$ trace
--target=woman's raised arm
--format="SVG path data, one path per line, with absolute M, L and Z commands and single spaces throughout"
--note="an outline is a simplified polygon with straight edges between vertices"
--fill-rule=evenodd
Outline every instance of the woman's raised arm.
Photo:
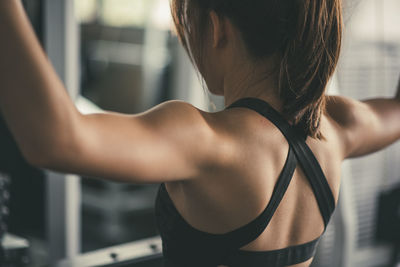
M 178 180 L 197 177 L 203 163 L 211 159 L 216 147 L 212 145 L 213 133 L 208 125 L 206 114 L 185 103 L 179 102 L 169 102 L 143 114 L 130 116 L 113 113 L 84 116 L 78 112 L 39 44 L 19 0 L 0 0 L 0 109 L 23 154 L 28 161 L 37 166 L 61 171 L 70 172 L 131 182 L 147 183 Z
M 377 151 L 399 140 L 400 140 L 400 82 L 399 84 L 395 98 L 379 98 L 362 101 L 358 101 L 343 97 L 335 96 L 328 96 L 328 115 L 333 118 L 338 128 L 338 133 L 343 143 L 344 158 L 349 158 L 363 156 Z

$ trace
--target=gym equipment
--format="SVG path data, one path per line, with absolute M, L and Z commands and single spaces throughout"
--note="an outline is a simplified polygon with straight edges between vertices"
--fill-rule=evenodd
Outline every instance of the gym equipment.
M 22 238 L 9 234 L 5 234 L 1 241 L 1 247 L 0 266 L 5 267 L 22 267 L 26 266 L 30 263 L 30 259 L 28 255 L 28 251 L 29 245 L 28 241 Z
M 2 239 L 7 231 L 7 225 L 6 221 L 8 217 L 9 213 L 9 209 L 8 204 L 10 198 L 10 194 L 8 190 L 8 187 L 10 183 L 10 179 L 9 176 L 3 173 L 0 173 L 0 239 Z
M 76 266 L 85 267 L 129 267 L 162 267 L 162 248 L 161 239 L 157 236 L 152 238 L 146 239 L 121 245 L 98 250 L 82 254 L 71 260 L 65 260 L 60 262 L 56 267 L 72 267 Z

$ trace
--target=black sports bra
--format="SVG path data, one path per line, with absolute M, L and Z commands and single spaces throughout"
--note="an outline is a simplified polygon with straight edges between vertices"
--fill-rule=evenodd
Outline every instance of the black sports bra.
M 304 262 L 314 257 L 319 238 L 307 243 L 273 251 L 246 251 L 239 249 L 255 240 L 264 232 L 283 197 L 289 185 L 298 163 L 307 177 L 316 198 L 326 228 L 335 207 L 334 198 L 325 176 L 317 160 L 305 141 L 306 137 L 301 131 L 291 125 L 275 110 L 267 103 L 259 99 L 253 98 L 246 98 L 237 101 L 227 108 L 249 108 L 259 113 L 276 125 L 287 139 L 289 144 L 289 153 L 284 167 L 276 183 L 271 199 L 264 211 L 255 219 L 249 223 L 237 229 L 225 234 L 212 234 L 197 230 L 189 224 L 185 220 L 178 212 L 169 196 L 164 183 L 160 186 L 155 205 L 157 223 L 163 245 L 164 267 L 214 267 L 221 265 L 232 267 L 258 267 L 287 266 Z

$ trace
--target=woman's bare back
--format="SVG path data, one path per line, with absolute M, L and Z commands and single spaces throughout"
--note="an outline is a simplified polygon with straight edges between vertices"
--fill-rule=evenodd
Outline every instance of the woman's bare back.
M 224 154 L 224 166 L 220 169 L 210 170 L 209 175 L 192 181 L 172 183 L 167 184 L 168 191 L 178 210 L 190 225 L 202 231 L 217 234 L 222 234 L 237 229 L 255 219 L 266 207 L 273 192 L 275 184 L 286 162 L 289 146 L 285 138 L 275 126 L 265 118 L 253 111 L 244 109 L 236 109 L 221 112 L 213 115 L 216 126 L 231 146 L 230 151 Z M 251 251 L 266 251 L 280 249 L 309 242 L 318 238 L 324 232 L 324 223 L 315 197 L 310 185 L 301 168 L 298 166 L 282 201 L 265 231 L 254 241 L 241 249 Z M 325 116 L 321 125 L 325 140 L 308 139 L 307 142 L 318 160 L 325 174 L 336 200 L 339 192 L 341 155 L 338 146 L 337 135 L 330 119 Z M 295 266 L 309 266 L 310 261 Z
M 196 228 L 213 233 L 224 233 L 249 222 L 259 214 L 267 204 L 287 154 L 288 144 L 279 131 L 264 118 L 248 110 L 238 109 L 212 114 L 200 111 L 189 104 L 171 101 L 139 115 L 128 115 L 113 113 L 86 115 L 79 113 L 41 47 L 33 32 L 20 0 L 0 1 L 0 33 L 5 37 L 0 44 L 2 55 L 0 62 L 1 77 L 0 108 L 10 130 L 26 160 L 33 165 L 53 170 L 133 183 L 153 183 L 166 182 L 169 191 L 178 209 L 185 219 Z M 375 99 L 362 102 L 338 97 L 328 99 L 327 115 L 323 117 L 321 132 L 325 136 L 324 140 L 311 139 L 307 141 L 322 167 L 336 199 L 339 191 L 340 164 L 343 159 L 365 155 L 382 149 L 400 139 L 400 85 L 396 97 Z M 213 21 L 214 37 L 206 44 L 211 56 L 205 56 L 207 75 L 203 75 L 209 87 L 224 95 L 231 103 L 241 97 L 260 97 L 260 89 L 265 101 L 274 93 L 278 96 L 277 79 L 272 78 L 255 86 L 254 82 L 262 76 L 246 83 L 244 78 L 249 74 L 259 73 L 264 77 L 266 69 L 273 69 L 281 63 L 272 61 L 259 66 L 253 64 L 243 49 L 244 45 L 234 25 L 225 19 L 221 22 L 216 13 L 209 18 Z M 323 232 L 323 224 L 314 197 L 302 171 L 298 168 L 286 195 L 266 231 L 256 240 L 242 249 L 257 250 L 275 249 L 310 240 Z M 321 76 L 315 76 L 316 91 L 321 92 L 334 71 L 340 45 L 337 36 L 341 31 L 324 31 L 334 35 L 336 42 L 331 52 L 323 46 L 319 46 L 324 55 L 320 62 L 335 55 L 335 61 L 322 76 L 326 82 L 321 82 Z M 287 86 L 284 101 L 294 97 L 291 86 Z M 338 12 L 327 12 L 340 18 L 338 1 L 331 1 Z M 305 89 L 312 82 L 304 79 L 297 88 Z M 314 95 L 311 90 L 311 98 L 316 97 L 321 100 L 326 96 L 322 93 Z M 311 55 L 316 55 L 313 42 L 309 42 Z M 300 64 L 296 71 L 310 65 L 308 61 Z M 281 79 L 285 83 L 296 80 L 288 73 L 289 80 Z M 296 76 L 303 77 L 309 76 L 300 71 Z M 323 1 L 315 1 L 311 3 L 324 5 Z M 309 34 L 311 40 L 316 35 Z M 301 48 L 304 42 L 298 42 Z M 322 63 L 314 66 L 326 66 Z

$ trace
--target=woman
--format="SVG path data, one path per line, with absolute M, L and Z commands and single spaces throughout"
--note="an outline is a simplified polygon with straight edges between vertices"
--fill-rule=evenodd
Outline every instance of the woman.
M 394 99 L 377 99 L 361 102 L 341 97 L 326 97 L 325 88 L 335 69 L 339 55 L 342 32 L 341 0 L 254 0 L 250 2 L 239 0 L 172 0 L 172 10 L 178 35 L 212 93 L 224 95 L 227 109 L 216 113 L 207 113 L 183 102 L 175 101 L 162 104 L 142 114 L 130 116 L 113 113 L 82 116 L 75 108 L 36 40 L 18 0 L 1 0 L 0 5 L 0 33 L 3 37 L 0 43 L 0 108 L 25 158 L 34 166 L 133 183 L 162 183 L 156 203 L 158 224 L 162 239 L 166 266 L 309 266 L 319 239 L 334 209 L 339 191 L 341 162 L 345 159 L 370 154 L 400 139 L 400 88 Z

